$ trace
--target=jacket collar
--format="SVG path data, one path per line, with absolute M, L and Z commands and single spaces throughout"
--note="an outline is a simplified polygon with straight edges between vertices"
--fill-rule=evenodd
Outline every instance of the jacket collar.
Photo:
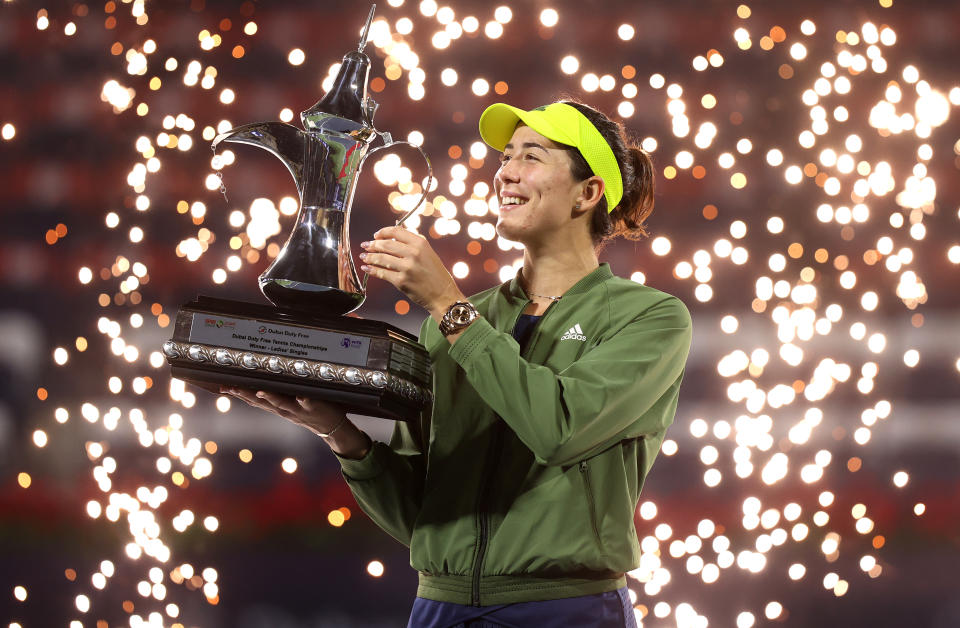
M 583 277 L 572 286 L 563 296 L 585 293 L 595 286 L 606 281 L 614 276 L 607 262 L 602 262 L 598 267 Z M 511 297 L 524 300 L 530 299 L 521 287 L 518 274 L 507 283 L 508 292 Z

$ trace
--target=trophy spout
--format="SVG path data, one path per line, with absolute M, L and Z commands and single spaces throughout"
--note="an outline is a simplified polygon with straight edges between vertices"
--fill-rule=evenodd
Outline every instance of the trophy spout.
M 298 192 L 302 197 L 304 190 L 304 166 L 305 148 L 307 137 L 304 132 L 291 125 L 278 122 L 263 122 L 244 125 L 230 130 L 217 136 L 212 143 L 212 148 L 216 151 L 219 145 L 224 142 L 245 144 L 255 146 L 266 150 L 281 160 L 287 168 L 296 183 Z
M 373 5 L 370 12 L 357 50 L 348 52 L 343 58 L 339 71 L 329 91 L 315 104 L 309 109 L 301 113 L 302 126 L 308 131 L 329 130 L 345 133 L 355 133 L 359 130 L 372 130 L 375 107 L 370 105 L 367 94 L 370 59 L 363 51 L 365 47 L 376 5 Z
M 329 91 L 314 105 L 301 113 L 301 119 L 304 129 L 311 131 L 327 129 L 340 132 L 347 132 L 362 128 L 372 128 L 373 123 L 370 110 L 364 106 L 367 99 L 367 85 L 370 66 L 370 59 L 362 52 L 352 51 L 344 55 L 340 69 Z M 331 122 L 339 122 L 342 128 L 330 127 Z

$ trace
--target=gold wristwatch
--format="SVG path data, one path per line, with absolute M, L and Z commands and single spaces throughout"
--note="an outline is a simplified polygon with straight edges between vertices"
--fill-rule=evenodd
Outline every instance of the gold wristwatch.
M 464 301 L 458 301 L 450 306 L 442 318 L 439 324 L 440 333 L 445 337 L 463 330 L 471 324 L 479 315 L 477 310 L 471 303 Z

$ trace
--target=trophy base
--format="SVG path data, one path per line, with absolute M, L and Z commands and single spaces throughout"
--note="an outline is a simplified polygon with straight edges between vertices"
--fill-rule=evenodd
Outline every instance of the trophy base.
M 325 317 L 302 311 L 282 310 L 256 304 L 200 296 L 197 300 L 181 307 L 177 315 L 173 338 L 163 344 L 163 350 L 174 376 L 217 394 L 220 386 L 237 387 L 315 398 L 341 405 L 348 412 L 405 421 L 415 419 L 432 401 L 429 355 L 411 334 L 384 322 L 348 317 Z

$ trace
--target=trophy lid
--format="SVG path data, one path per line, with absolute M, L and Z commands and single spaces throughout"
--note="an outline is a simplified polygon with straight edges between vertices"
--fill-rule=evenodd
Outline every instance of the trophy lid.
M 374 4 L 371 9 L 357 50 L 348 52 L 343 58 L 342 64 L 330 90 L 312 107 L 301 113 L 302 124 L 307 131 L 322 130 L 347 131 L 365 127 L 372 128 L 372 115 L 375 108 L 367 96 L 367 86 L 370 64 L 370 59 L 364 52 L 376 5 Z M 354 122 L 356 126 L 332 120 L 333 117 Z

